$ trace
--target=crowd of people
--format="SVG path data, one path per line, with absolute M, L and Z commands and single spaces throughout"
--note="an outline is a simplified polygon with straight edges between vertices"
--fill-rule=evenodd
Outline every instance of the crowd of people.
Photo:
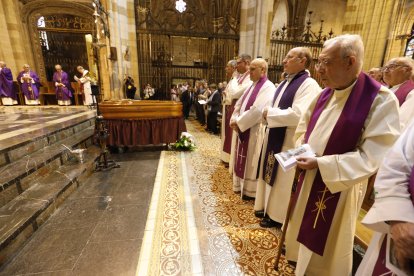
M 22 70 L 18 75 L 16 80 L 24 97 L 24 103 L 27 105 L 40 105 L 40 88 L 42 85 L 39 77 L 36 72 L 30 69 L 30 65 L 24 63 Z M 52 82 L 55 88 L 56 98 L 59 105 L 64 106 L 71 105 L 74 93 L 71 85 L 69 76 L 62 68 L 61 64 L 56 64 Z M 3 105 L 7 106 L 16 105 L 18 104 L 17 92 L 13 85 L 13 76 L 11 70 L 6 65 L 5 61 L 0 61 L 0 95 Z M 91 85 L 92 79 L 88 70 L 85 69 L 81 66 L 77 66 L 78 76 L 74 75 L 74 80 L 78 82 L 81 95 L 83 99 L 83 105 L 92 106 L 95 101 Z
M 368 179 L 381 167 L 375 185 L 375 203 L 362 222 L 375 231 L 382 232 L 373 241 L 358 271 L 359 275 L 386 275 L 385 256 L 381 250 L 389 234 L 394 242 L 393 250 L 397 265 L 409 275 L 413 274 L 414 246 L 414 141 L 413 137 L 414 129 L 414 60 L 403 57 L 393 58 L 382 68 L 363 73 L 364 47 L 359 35 L 341 35 L 325 42 L 315 67 L 325 88 L 321 89 L 308 70 L 313 60 L 309 48 L 299 47 L 291 49 L 283 60 L 284 80 L 276 86 L 267 77 L 268 63 L 262 58 L 253 59 L 248 55 L 243 54 L 236 60 L 230 60 L 226 67 L 229 83 L 220 89 L 222 96 L 221 160 L 228 166 L 233 179 L 233 191 L 240 194 L 242 200 L 254 200 L 254 213 L 260 220 L 260 227 L 281 227 L 284 223 L 287 229 L 284 249 L 286 258 L 296 266 L 296 275 L 352 275 L 353 249 L 357 220 L 367 187 Z M 297 157 L 296 169 L 283 171 L 275 158 L 275 154 L 297 147 L 307 143 L 316 155 Z M 212 101 L 214 87 L 201 85 L 200 90 L 194 96 Z M 290 203 L 292 212 L 287 212 Z M 400 133 L 404 133 L 397 142 Z

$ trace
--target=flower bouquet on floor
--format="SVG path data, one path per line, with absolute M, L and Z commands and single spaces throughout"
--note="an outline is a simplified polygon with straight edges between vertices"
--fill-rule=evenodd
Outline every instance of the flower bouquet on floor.
M 189 151 L 193 151 L 196 147 L 195 143 L 195 139 L 190 133 L 186 132 L 182 132 L 181 135 L 180 139 L 178 140 L 173 144 L 172 143 L 172 148 L 176 150 Z

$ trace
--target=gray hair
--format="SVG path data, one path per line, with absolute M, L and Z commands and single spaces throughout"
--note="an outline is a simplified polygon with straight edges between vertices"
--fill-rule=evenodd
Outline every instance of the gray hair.
M 338 44 L 340 48 L 341 58 L 345 58 L 349 56 L 355 56 L 356 60 L 356 64 L 359 72 L 362 70 L 364 55 L 364 46 L 360 35 L 350 34 L 344 34 L 325 41 L 324 48 L 330 47 L 336 44 Z
M 391 59 L 395 62 L 397 62 L 401 64 L 405 65 L 410 68 L 411 68 L 411 72 L 414 72 L 414 60 L 410 58 L 406 57 L 398 57 L 393 59 Z
M 250 62 L 252 59 L 250 55 L 246 54 L 241 54 L 239 57 L 241 60 Z
M 237 61 L 233 59 L 233 60 L 228 61 L 227 65 L 232 67 L 235 68 L 236 68 L 237 64 Z

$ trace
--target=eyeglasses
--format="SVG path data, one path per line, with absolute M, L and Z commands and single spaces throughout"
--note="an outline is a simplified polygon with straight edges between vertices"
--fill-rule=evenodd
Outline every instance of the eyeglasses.
M 399 67 L 409 67 L 409 66 L 402 64 L 389 64 L 385 66 L 382 69 L 382 71 L 386 71 L 387 70 L 392 71 Z
M 315 65 L 316 70 L 318 70 L 323 67 L 325 67 L 330 64 L 330 60 L 328 59 L 318 59 L 317 63 Z

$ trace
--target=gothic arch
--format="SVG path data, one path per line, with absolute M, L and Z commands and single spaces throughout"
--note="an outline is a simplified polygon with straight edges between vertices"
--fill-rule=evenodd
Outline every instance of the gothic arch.
M 26 27 L 28 36 L 28 40 L 30 43 L 33 57 L 35 62 L 32 66 L 39 75 L 42 80 L 46 80 L 46 75 L 40 43 L 37 26 L 37 21 L 40 16 L 63 14 L 67 14 L 84 18 L 93 21 L 93 17 L 92 15 L 94 11 L 93 6 L 90 4 L 65 1 L 51 0 L 33 0 L 35 1 L 20 0 L 24 4 L 21 10 L 22 22 Z

